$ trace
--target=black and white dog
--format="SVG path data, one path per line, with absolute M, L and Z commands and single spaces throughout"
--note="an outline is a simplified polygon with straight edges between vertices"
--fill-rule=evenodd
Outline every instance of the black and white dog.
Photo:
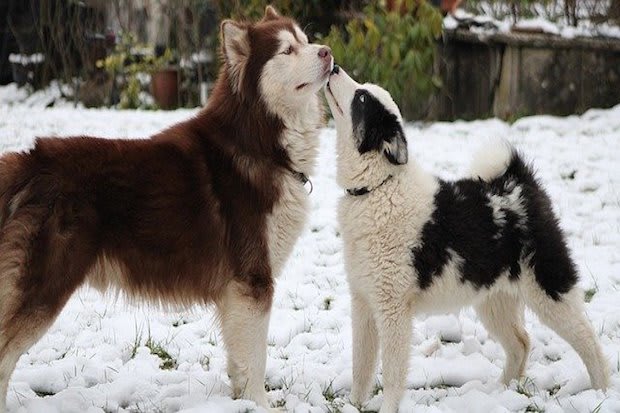
M 504 347 L 507 356 L 502 382 L 507 383 L 523 374 L 530 344 L 524 325 L 524 306 L 530 308 L 577 351 L 587 368 L 593 388 L 604 389 L 608 386 L 609 369 L 596 335 L 584 312 L 582 295 L 576 284 L 578 276 L 549 198 L 529 167 L 511 146 L 503 143 L 481 152 L 474 162 L 470 178 L 448 182 L 433 177 L 409 159 L 400 111 L 387 91 L 373 84 L 360 85 L 336 67 L 326 88 L 326 95 L 337 126 L 337 180 L 348 191 L 339 204 L 339 218 L 344 242 L 345 262 L 352 298 L 353 336 L 353 381 L 351 401 L 357 405 L 368 397 L 380 345 L 382 349 L 384 398 L 381 413 L 396 412 L 403 392 L 408 364 L 412 314 L 453 310 L 473 304 L 487 329 Z

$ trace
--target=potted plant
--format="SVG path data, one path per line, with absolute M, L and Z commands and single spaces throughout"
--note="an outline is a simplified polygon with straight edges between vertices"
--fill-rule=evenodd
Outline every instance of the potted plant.
M 179 84 L 179 71 L 177 67 L 172 65 L 172 52 L 159 46 L 155 48 L 155 56 L 152 62 L 151 77 L 151 92 L 158 107 L 165 110 L 174 109 L 178 106 Z
M 97 67 L 105 68 L 114 80 L 114 91 L 119 90 L 118 98 L 112 97 L 111 101 L 119 103 L 120 108 L 126 109 L 143 108 L 152 108 L 154 102 L 158 108 L 171 109 L 178 107 L 178 69 L 172 65 L 173 55 L 171 49 L 155 50 L 151 47 L 137 43 L 134 36 L 128 32 L 120 36 L 120 40 L 114 51 L 104 59 L 97 62 Z M 150 84 L 151 97 L 142 90 Z

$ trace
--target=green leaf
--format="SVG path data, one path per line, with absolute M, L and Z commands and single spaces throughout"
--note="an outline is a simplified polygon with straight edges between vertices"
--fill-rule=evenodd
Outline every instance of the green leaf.
M 346 25 L 344 30 L 334 26 L 322 41 L 331 46 L 338 63 L 360 82 L 368 81 L 379 84 L 391 92 L 395 100 L 401 107 L 404 116 L 409 119 L 415 118 L 426 105 L 427 99 L 435 89 L 441 87 L 441 79 L 433 73 L 433 64 L 435 53 L 435 40 L 441 33 L 442 18 L 436 9 L 422 0 L 404 0 L 411 11 L 416 10 L 415 14 L 409 13 L 402 16 L 398 13 L 388 13 L 375 3 L 364 8 L 364 17 L 350 20 Z

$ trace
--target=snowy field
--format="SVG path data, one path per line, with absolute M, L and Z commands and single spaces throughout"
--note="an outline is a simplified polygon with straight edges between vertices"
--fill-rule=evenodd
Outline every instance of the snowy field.
M 590 391 L 586 371 L 575 352 L 530 313 L 526 318 L 533 345 L 524 380 L 507 388 L 497 384 L 505 358 L 501 346 L 490 338 L 471 308 L 449 316 L 416 316 L 407 391 L 400 410 L 404 412 L 620 412 L 620 106 L 609 110 L 590 110 L 582 116 L 563 118 L 541 116 L 524 118 L 511 125 L 498 120 L 408 125 L 407 132 L 412 158 L 444 178 L 456 178 L 465 172 L 472 153 L 489 137 L 505 136 L 533 160 L 560 216 L 581 274 L 580 284 L 587 293 L 587 313 L 600 337 L 613 374 L 609 392 Z M 128 412 L 249 412 L 256 408 L 251 402 L 231 400 L 223 347 L 211 308 L 197 308 L 171 313 L 148 307 L 134 307 L 120 301 L 115 302 L 84 288 L 73 297 L 47 335 L 20 359 L 8 390 L 9 412 L 65 413 Z M 327 127 L 321 135 L 321 152 L 313 182 L 312 212 L 306 229 L 278 282 L 270 330 L 266 382 L 271 403 L 292 412 L 357 412 L 346 400 L 351 386 L 351 333 L 349 295 L 343 268 L 342 245 L 335 213 L 337 200 L 344 193 L 335 183 L 335 130 Z M 111 137 L 143 137 L 190 115 L 195 111 L 155 112 L 71 109 L 67 107 L 50 109 L 28 108 L 23 104 L 10 105 L 0 103 L 0 152 L 29 148 L 35 136 L 90 134 Z M 381 374 L 378 370 L 373 398 L 363 411 L 377 411 L 382 399 Z

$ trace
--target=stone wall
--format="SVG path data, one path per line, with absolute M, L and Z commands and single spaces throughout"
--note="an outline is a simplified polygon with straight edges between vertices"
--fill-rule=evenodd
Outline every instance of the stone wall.
M 620 40 L 600 39 L 568 39 L 543 34 L 501 33 L 485 35 L 464 30 L 446 32 L 443 41 L 439 44 L 435 70 L 443 79 L 443 89 L 434 97 L 429 114 L 429 118 L 445 120 L 483 118 L 493 116 L 509 119 L 524 115 L 541 114 L 565 115 L 582 112 L 592 107 L 606 108 L 620 103 Z

